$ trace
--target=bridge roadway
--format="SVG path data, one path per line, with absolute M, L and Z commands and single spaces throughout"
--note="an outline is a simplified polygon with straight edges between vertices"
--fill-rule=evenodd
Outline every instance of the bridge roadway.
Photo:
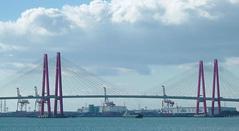
M 106 95 L 107 96 L 105 97 L 112 98 L 132 98 L 132 99 L 136 98 L 153 99 L 165 99 L 163 98 L 172 99 L 189 100 L 196 100 L 197 98 L 198 97 L 186 96 L 168 96 L 152 95 Z M 43 97 L 39 96 L 35 96 L 29 95 L 31 96 L 23 96 L 19 97 L 15 96 L 11 97 L 0 97 L 0 100 L 6 100 L 23 99 L 40 99 Z M 105 95 L 65 95 L 67 96 L 63 96 L 63 98 L 104 98 L 105 96 Z M 239 102 L 239 99 L 233 98 L 225 98 L 221 97 L 221 101 L 235 102 Z M 44 97 L 45 99 L 50 98 L 57 98 L 53 95 L 52 95 L 48 97 Z M 212 98 L 211 97 L 207 97 L 206 100 L 212 100 Z M 217 101 L 217 99 L 214 100 Z M 202 101 L 202 98 L 201 99 Z

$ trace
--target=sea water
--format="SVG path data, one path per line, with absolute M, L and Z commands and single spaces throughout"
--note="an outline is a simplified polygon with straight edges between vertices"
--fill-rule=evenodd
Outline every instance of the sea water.
M 60 119 L 42 118 L 6 118 L 0 117 L 0 131 L 239 131 L 239 117 L 223 118 L 185 118 L 181 117 L 175 118 L 145 118 L 141 119 L 131 118 L 106 118 L 102 117 L 96 118 L 64 118 Z

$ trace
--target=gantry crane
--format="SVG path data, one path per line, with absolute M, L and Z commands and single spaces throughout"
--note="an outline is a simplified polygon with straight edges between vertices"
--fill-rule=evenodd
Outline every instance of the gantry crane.
M 162 106 L 163 112 L 170 113 L 170 109 L 169 108 L 173 107 L 175 103 L 173 103 L 175 102 L 169 99 L 167 99 L 167 97 L 165 87 L 166 86 L 162 85 L 163 93 L 164 98 L 162 102 Z
M 41 103 L 40 105 L 41 101 L 38 97 L 35 101 L 34 113 L 35 112 L 40 110 Z M 39 95 L 37 87 L 35 85 L 34 89 L 36 98 L 37 97 L 41 96 Z
M 25 108 L 24 111 L 27 111 L 27 104 L 29 104 L 29 101 L 25 99 L 20 99 L 21 95 L 20 93 L 20 89 L 18 87 L 17 90 L 17 97 L 19 97 L 18 101 L 17 102 L 17 110 L 16 110 L 18 113 L 20 107 L 20 109 L 21 113 L 23 110 L 23 108 Z M 20 106 L 19 107 L 19 105 L 20 105 Z

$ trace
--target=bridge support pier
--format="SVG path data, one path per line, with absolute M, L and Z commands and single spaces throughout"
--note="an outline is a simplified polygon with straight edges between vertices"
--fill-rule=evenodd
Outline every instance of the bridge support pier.
M 214 61 L 214 67 L 213 80 L 213 84 L 212 99 L 212 105 L 211 112 L 213 116 L 214 114 L 215 108 L 214 110 L 215 102 L 215 87 L 217 87 L 217 98 L 216 100 L 218 104 L 218 113 L 222 112 L 221 111 L 221 105 L 220 96 L 220 92 L 219 77 L 218 66 L 218 62 L 216 58 Z
M 63 105 L 62 90 L 62 81 L 61 66 L 61 57 L 59 52 L 57 53 L 56 64 L 56 69 L 55 84 L 55 93 L 54 108 L 54 117 L 62 117 L 64 116 L 63 111 Z M 58 101 L 59 103 L 59 107 L 60 111 L 58 113 Z
M 48 63 L 48 59 L 47 54 L 44 54 L 43 68 L 43 72 L 42 87 L 42 93 L 41 102 L 40 117 L 51 117 L 51 107 L 50 100 L 49 95 L 50 97 L 49 81 Z M 44 106 L 46 103 L 47 105 L 47 114 L 45 114 L 45 111 Z
M 199 64 L 199 69 L 198 84 L 197 97 L 196 110 L 196 114 L 199 114 L 199 106 L 200 102 L 203 102 L 203 106 L 204 114 L 207 115 L 207 109 L 206 100 L 205 85 L 204 72 L 203 61 L 200 61 Z M 201 95 L 200 96 L 201 90 L 201 83 L 202 85 L 202 91 L 203 95 L 202 93 L 202 98 L 200 97 Z

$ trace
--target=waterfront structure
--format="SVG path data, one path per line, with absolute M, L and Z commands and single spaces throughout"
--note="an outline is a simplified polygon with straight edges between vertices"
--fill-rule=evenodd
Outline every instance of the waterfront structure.
M 173 114 L 194 114 L 196 112 L 197 108 L 193 107 L 172 107 L 174 108 L 169 108 L 170 112 Z M 212 107 L 207 107 L 207 109 L 206 109 L 208 113 L 209 116 L 216 115 L 218 115 L 219 114 L 218 109 L 218 107 L 214 108 L 214 115 L 212 112 Z M 234 112 L 238 111 L 236 109 L 236 107 L 221 107 L 221 112 L 227 111 L 230 112 Z M 204 107 L 200 107 L 199 110 L 199 114 L 203 114 L 204 112 Z

